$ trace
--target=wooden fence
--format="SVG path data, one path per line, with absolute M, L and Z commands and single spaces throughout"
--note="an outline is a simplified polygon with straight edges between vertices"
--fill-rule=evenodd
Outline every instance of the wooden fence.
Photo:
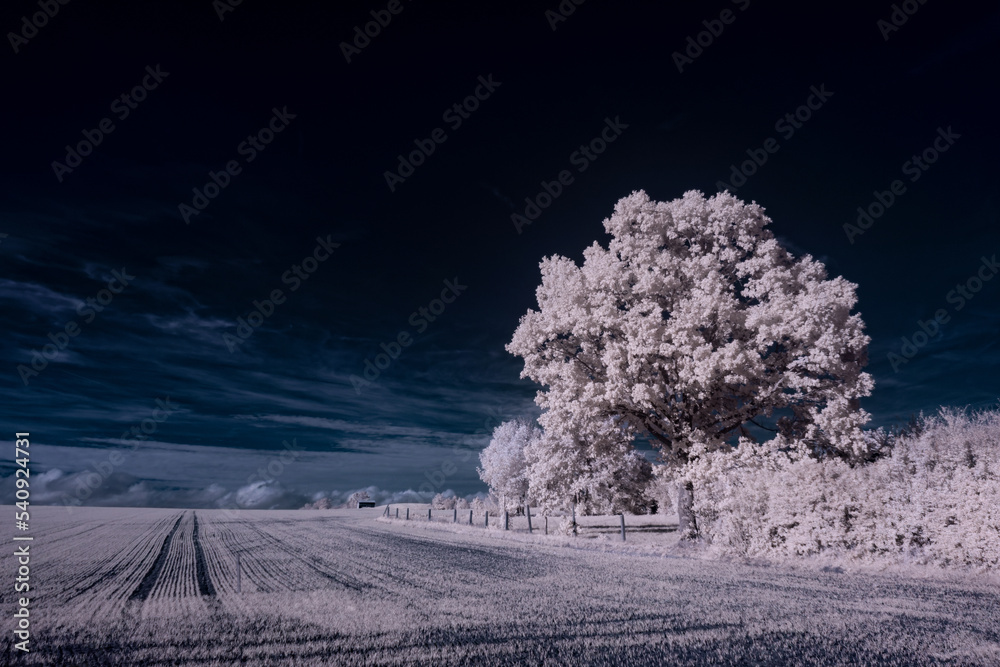
M 425 516 L 422 511 L 411 514 L 409 507 L 403 508 L 404 512 L 400 515 L 400 508 L 387 505 L 382 515 L 383 517 L 407 520 L 419 520 L 431 522 L 447 522 L 481 526 L 489 529 L 491 517 L 496 525 L 502 525 L 504 530 L 524 531 L 511 525 L 512 520 L 526 519 L 528 533 L 533 534 L 535 530 L 540 530 L 544 535 L 549 535 L 549 518 L 560 521 L 563 516 L 533 516 L 530 507 L 524 507 L 524 514 L 512 517 L 508 511 L 492 514 L 488 511 L 477 513 L 473 510 L 435 510 L 428 508 Z M 589 521 L 585 524 L 579 524 L 573 514 L 573 534 L 576 535 L 587 532 L 603 532 L 608 527 L 620 529 L 621 541 L 626 541 L 626 523 L 624 514 L 617 515 L 619 521 L 617 526 L 596 525 Z

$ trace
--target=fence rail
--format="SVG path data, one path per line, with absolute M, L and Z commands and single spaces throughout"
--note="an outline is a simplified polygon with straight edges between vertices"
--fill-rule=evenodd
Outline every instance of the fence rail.
M 524 508 L 523 513 L 498 512 L 453 509 L 445 510 L 436 510 L 428 508 L 425 515 L 415 512 L 411 515 L 409 507 L 404 508 L 404 513 L 400 515 L 400 508 L 387 505 L 381 516 L 406 520 L 461 524 L 489 528 L 492 518 L 494 529 L 533 534 L 537 530 L 548 536 L 550 532 L 550 518 L 555 524 L 567 517 L 560 515 L 534 515 L 530 507 Z M 669 523 L 662 526 L 645 524 L 627 527 L 624 514 L 595 517 L 582 517 L 578 521 L 574 513 L 572 520 L 575 525 L 573 534 L 590 536 L 596 534 L 619 533 L 622 541 L 626 541 L 627 531 L 648 532 L 652 531 L 660 532 L 673 527 Z M 617 518 L 613 523 L 595 523 L 595 521 Z

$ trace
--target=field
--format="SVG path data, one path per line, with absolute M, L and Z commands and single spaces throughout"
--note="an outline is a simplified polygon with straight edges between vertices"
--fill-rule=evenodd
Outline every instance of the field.
M 670 534 L 645 535 L 636 546 L 622 546 L 613 532 L 590 539 L 508 533 L 452 525 L 379 520 L 382 510 L 245 511 L 236 516 L 204 510 L 128 509 L 33 508 L 31 653 L 15 652 L 11 640 L 12 584 L 2 585 L 6 625 L 2 643 L 3 664 L 46 665 L 444 665 L 457 664 L 676 665 L 785 664 L 1000 665 L 1000 596 L 994 580 L 974 577 L 916 577 L 884 573 L 855 573 L 725 562 L 652 552 L 641 544 Z M 0 560 L 0 570 L 12 583 L 18 567 L 9 546 Z M 236 554 L 243 565 L 237 592 Z

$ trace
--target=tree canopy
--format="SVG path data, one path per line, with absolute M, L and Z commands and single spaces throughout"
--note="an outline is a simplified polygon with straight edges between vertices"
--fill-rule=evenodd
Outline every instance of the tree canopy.
M 862 428 L 870 416 L 859 406 L 859 398 L 869 395 L 874 382 L 864 369 L 869 341 L 860 315 L 850 313 L 856 302 L 855 285 L 841 277 L 829 279 L 824 265 L 808 254 L 796 260 L 774 237 L 763 208 L 723 192 L 708 198 L 693 190 L 670 202 L 655 202 L 640 190 L 620 200 L 603 226 L 611 238 L 606 248 L 596 242 L 585 250 L 583 265 L 558 255 L 542 259 L 537 310 L 529 310 L 522 318 L 506 350 L 525 359 L 522 375 L 544 386 L 536 397 L 546 438 L 587 440 L 611 423 L 627 436 L 643 433 L 660 448 L 664 460 L 683 465 L 701 452 L 733 446 L 741 436 L 753 439 L 763 429 L 773 429 L 786 445 L 807 448 L 816 456 L 832 454 L 848 460 L 864 455 Z

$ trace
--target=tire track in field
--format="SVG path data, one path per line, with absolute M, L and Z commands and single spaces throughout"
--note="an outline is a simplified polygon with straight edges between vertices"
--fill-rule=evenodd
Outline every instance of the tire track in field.
M 64 583 L 61 579 L 55 580 L 62 586 L 66 596 L 60 600 L 63 604 L 69 602 L 86 592 L 114 578 L 123 571 L 128 563 L 140 560 L 145 542 L 156 540 L 156 535 L 163 532 L 158 524 L 151 527 L 126 547 L 117 549 L 112 555 L 105 558 L 106 552 L 97 550 L 98 557 L 85 564 L 80 564 L 81 572 L 73 576 L 66 575 Z M 92 537 L 108 526 L 90 522 L 81 533 L 73 536 L 78 538 L 85 535 Z M 55 552 L 62 556 L 62 551 Z M 169 520 L 163 523 L 169 524 Z
M 426 559 L 411 561 L 407 552 L 409 544 L 387 535 L 384 531 L 364 528 L 352 524 L 349 531 L 341 531 L 339 538 L 348 542 L 338 542 L 338 547 L 335 551 L 338 564 L 344 569 L 349 568 L 356 573 L 351 578 L 364 581 L 374 594 L 377 590 L 383 598 L 392 597 L 407 600 L 425 600 L 447 597 L 450 593 L 442 587 L 440 582 L 419 574 L 424 568 L 412 568 L 416 561 L 427 566 L 427 571 L 433 571 L 436 566 Z M 286 535 L 309 552 L 330 552 L 330 543 L 317 540 L 315 534 L 306 532 L 300 536 Z M 344 528 L 348 526 L 338 521 L 337 528 Z M 463 558 L 469 553 L 463 546 Z M 398 554 L 407 554 L 401 560 Z
M 304 554 L 302 549 L 298 549 L 286 544 L 251 522 L 244 522 L 243 524 L 259 534 L 265 541 L 269 542 L 279 550 L 293 557 L 321 576 L 334 582 L 347 589 L 358 592 L 371 587 L 370 583 L 359 580 L 349 575 L 343 574 L 339 575 L 328 571 L 316 564 L 323 561 L 317 558 L 311 560 Z
M 348 533 L 345 534 L 347 539 L 353 540 L 352 547 L 341 549 L 338 553 L 338 558 L 342 563 L 366 574 L 365 580 L 369 582 L 369 586 L 386 594 L 411 599 L 414 592 L 427 598 L 438 598 L 444 595 L 439 587 L 430 582 L 413 580 L 411 571 L 391 566 L 392 558 L 386 558 L 386 553 L 398 553 L 398 545 L 379 544 L 376 538 L 382 538 L 382 534 L 362 529 L 355 531 L 363 537 L 358 539 Z M 321 551 L 329 547 L 320 541 L 312 540 L 313 547 Z M 310 542 L 310 536 L 306 535 L 303 539 Z
M 199 530 L 197 517 L 196 513 L 193 513 L 193 527 L 192 536 L 195 552 L 197 585 L 200 595 L 214 597 L 216 593 L 209 575 L 201 544 L 199 540 Z
M 308 532 L 286 535 L 280 532 L 275 534 L 266 534 L 283 545 L 299 545 L 293 550 L 303 562 L 307 557 L 315 571 L 322 565 L 332 568 L 339 568 L 341 575 L 359 583 L 372 594 L 413 599 L 409 594 L 416 590 L 424 597 L 441 597 L 442 593 L 437 589 L 426 584 L 413 581 L 406 574 L 374 565 L 372 559 L 374 550 L 370 540 L 358 539 L 347 533 L 341 533 L 337 543 L 336 560 L 331 562 L 314 555 L 309 554 L 330 552 L 331 545 Z M 354 569 L 354 574 L 347 574 L 346 568 Z M 335 527 L 342 528 L 343 524 L 337 521 Z
M 157 558 L 138 586 L 128 598 L 129 602 L 146 600 L 152 591 L 168 557 L 170 546 L 175 533 L 178 529 L 183 518 L 183 513 L 178 518 L 170 532 L 166 537 Z
M 73 583 L 74 587 L 61 602 L 65 604 L 78 598 L 91 590 L 102 586 L 124 574 L 126 583 L 132 570 L 128 565 L 136 560 L 142 560 L 146 550 L 145 545 L 149 542 L 155 542 L 156 534 L 161 531 L 160 524 L 169 525 L 169 517 L 155 523 L 148 536 L 143 535 L 137 540 L 129 545 L 126 550 L 119 550 L 117 559 L 111 568 L 101 573 L 106 564 L 103 560 L 98 560 L 97 564 L 76 579 L 80 581 L 94 579 L 87 584 Z M 95 528 L 91 526 L 87 531 L 91 531 Z M 123 594 L 118 594 L 115 598 L 120 598 Z
M 392 532 L 364 527 L 353 527 L 354 532 L 366 536 L 371 543 L 371 551 L 382 554 L 393 554 L 404 553 L 409 564 L 419 563 L 429 568 L 438 567 L 453 571 L 462 571 L 492 579 L 508 580 L 512 578 L 545 576 L 553 568 L 536 554 L 514 545 L 503 547 L 457 543 L 411 533 Z

